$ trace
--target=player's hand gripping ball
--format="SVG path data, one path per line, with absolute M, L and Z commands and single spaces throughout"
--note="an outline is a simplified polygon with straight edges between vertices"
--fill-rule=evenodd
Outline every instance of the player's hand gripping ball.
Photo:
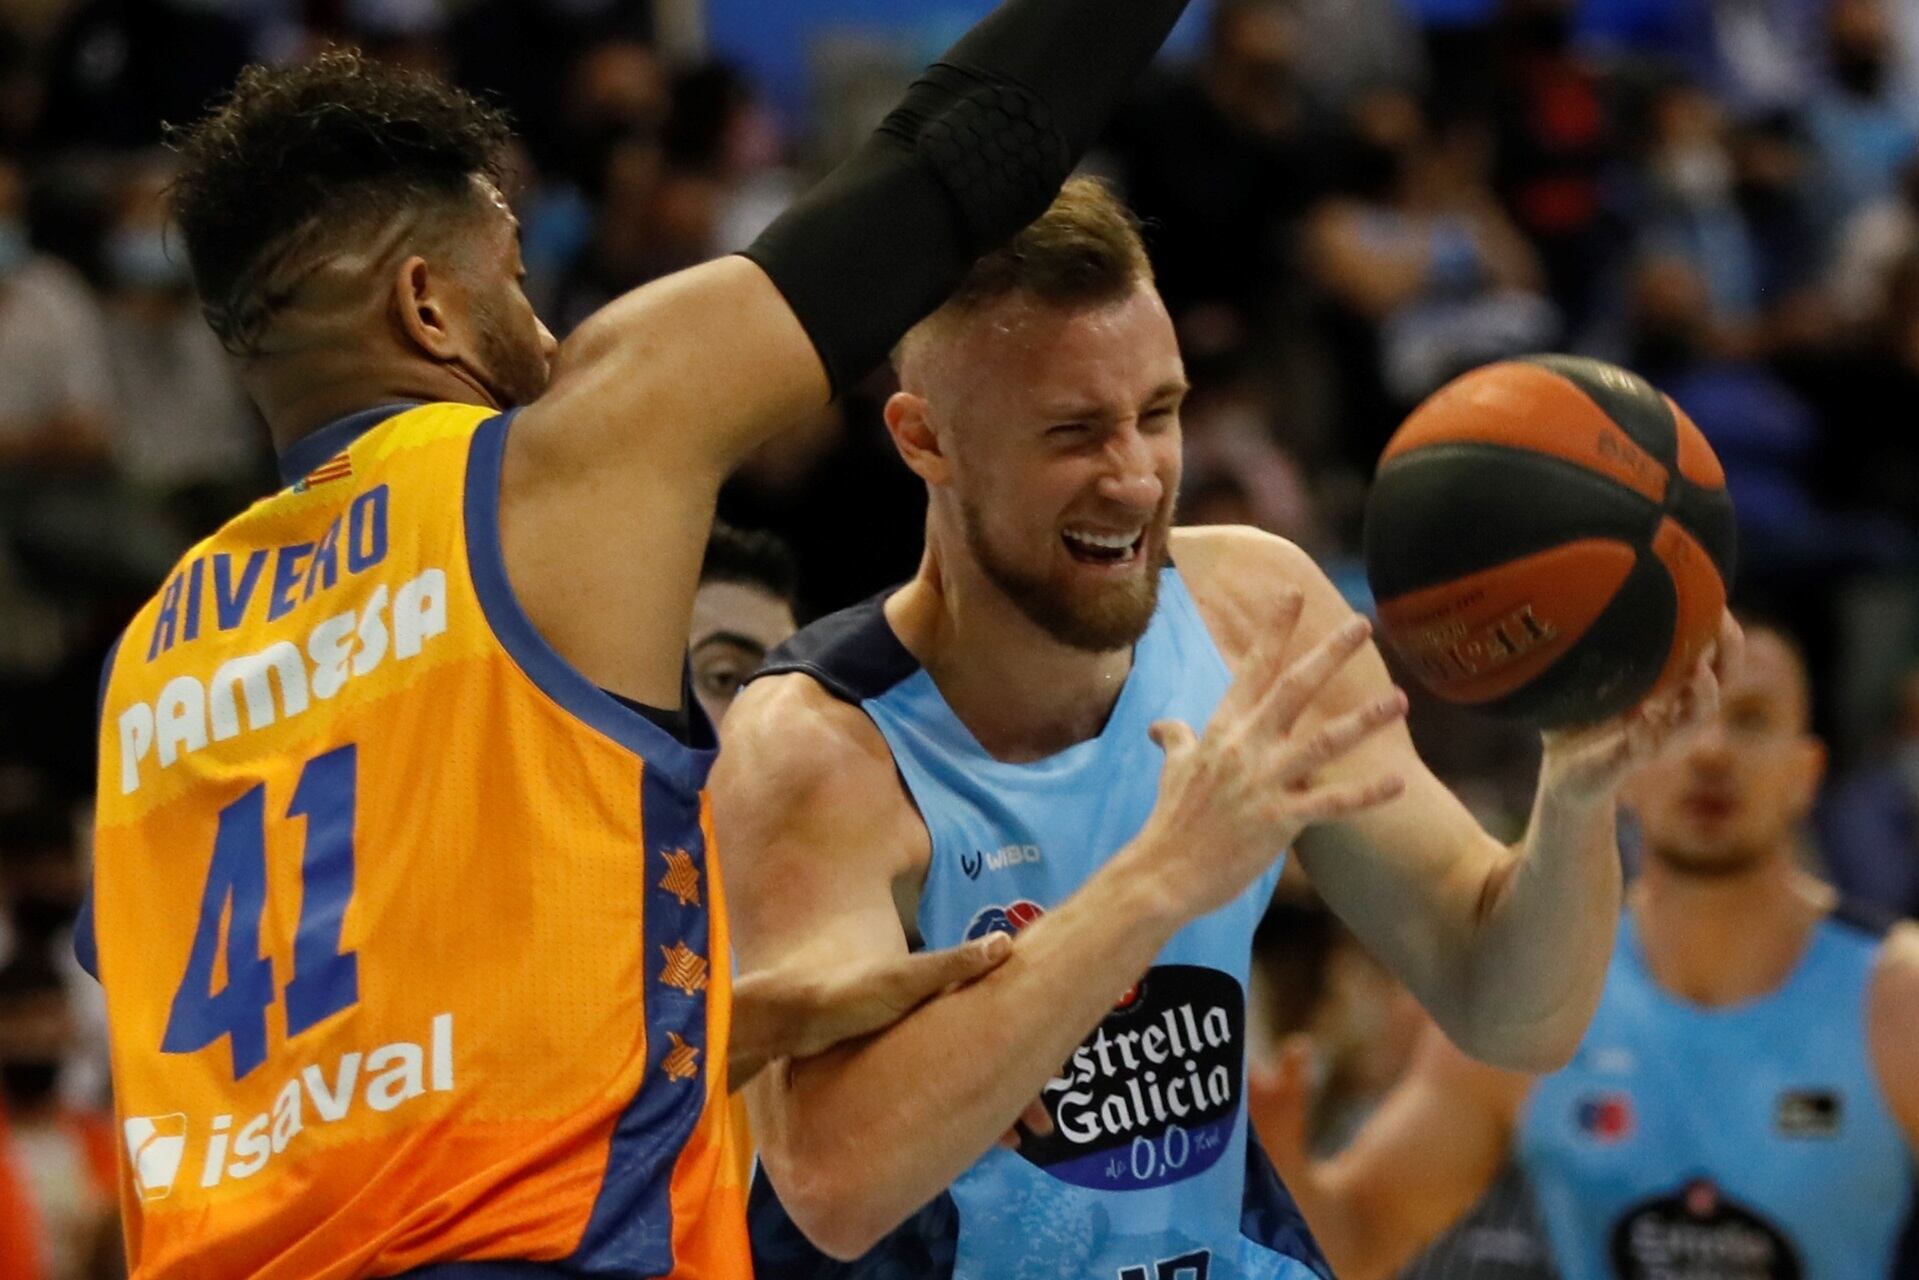
M 1495 363 L 1467 373 L 1432 395 L 1402 424 L 1383 454 L 1366 511 L 1365 556 L 1383 633 L 1394 650 L 1438 697 L 1542 728 L 1582 725 L 1609 718 L 1685 680 L 1718 630 L 1734 565 L 1736 527 L 1722 467 L 1698 429 L 1673 403 L 1636 374 L 1597 360 L 1551 355 Z

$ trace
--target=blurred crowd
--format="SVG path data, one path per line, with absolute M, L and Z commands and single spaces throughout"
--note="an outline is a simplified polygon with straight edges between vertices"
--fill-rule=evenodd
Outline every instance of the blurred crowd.
M 1161 66 L 1091 161 L 1141 212 L 1191 373 L 1183 520 L 1256 524 L 1300 542 L 1360 607 L 1369 603 L 1357 538 L 1372 461 L 1403 414 L 1458 371 L 1507 354 L 1563 349 L 1623 362 L 1654 380 L 1700 425 L 1725 463 L 1740 519 L 1739 600 L 1789 625 L 1814 665 L 1818 726 L 1838 765 L 1803 856 L 1846 892 L 1919 915 L 1919 340 L 1919 6 L 1899 0 L 1214 0 L 1196 56 Z M 0 1164 L 0 1258 L 35 1256 L 33 1280 L 113 1274 L 112 1162 L 97 1002 L 68 960 L 64 934 L 83 883 L 96 673 L 116 630 L 184 548 L 273 483 L 263 434 L 200 316 L 166 211 L 165 122 L 190 120 L 250 59 L 284 60 L 335 42 L 433 70 L 503 101 L 522 132 L 510 169 L 534 302 L 560 336 L 608 299 L 661 274 L 740 247 L 867 128 L 917 64 L 887 41 L 822 49 L 809 111 L 776 113 L 726 50 L 703 47 L 697 2 L 613 0 L 15 0 L 0 9 L 0 708 L 0 1092 L 8 1130 Z M 923 499 L 879 428 L 884 371 L 751 462 L 722 495 L 726 520 L 783 535 L 797 556 L 801 618 L 851 603 L 912 571 Z M 1272 1025 L 1320 1032 L 1355 1113 L 1397 1073 L 1417 1025 L 1377 970 L 1305 901 L 1276 912 Z M 1516 834 L 1528 808 L 1534 739 L 1424 703 L 1413 719 L 1422 750 L 1496 833 Z M 1354 1119 L 1336 1103 L 1322 1119 L 1334 1138 Z

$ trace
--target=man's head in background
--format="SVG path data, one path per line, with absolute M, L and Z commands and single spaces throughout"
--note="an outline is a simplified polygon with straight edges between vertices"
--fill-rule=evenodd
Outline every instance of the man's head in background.
M 1743 665 L 1722 687 L 1719 717 L 1672 747 L 1632 779 L 1621 794 L 1637 815 L 1649 857 L 1671 872 L 1694 877 L 1730 877 L 1791 855 L 1796 830 L 1811 811 L 1825 768 L 1825 747 L 1811 732 L 1811 692 L 1807 666 L 1795 642 L 1783 631 L 1767 623 L 1748 621 Z
M 768 532 L 744 531 L 716 522 L 708 543 L 692 617 L 689 651 L 695 693 L 713 725 L 718 726 L 742 683 L 762 664 L 768 653 L 797 630 L 798 569 L 792 551 L 782 539 Z
M 57 795 L 48 795 L 0 815 L 0 909 L 4 909 L 12 940 L 12 954 L 50 958 L 77 914 L 85 893 L 84 872 L 77 850 L 72 807 Z
M 59 1105 L 58 1089 L 63 1066 L 75 1046 L 77 1030 L 65 985 L 51 962 L 41 956 L 22 954 L 0 967 L 0 1095 L 9 1114 L 19 1121 L 39 1119 L 47 1108 Z
M 207 316 L 268 414 L 324 395 L 329 383 L 371 376 L 464 388 L 475 401 L 504 408 L 528 402 L 544 389 L 554 344 L 524 296 L 516 224 L 496 183 L 509 132 L 500 112 L 424 74 L 400 70 L 348 52 L 329 52 L 299 67 L 247 69 L 226 101 L 176 139 L 182 168 L 174 190 L 174 210 Z

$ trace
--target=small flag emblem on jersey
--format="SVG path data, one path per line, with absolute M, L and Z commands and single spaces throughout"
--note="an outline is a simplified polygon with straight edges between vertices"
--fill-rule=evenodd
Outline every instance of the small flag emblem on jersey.
M 675 895 L 683 906 L 696 907 L 700 905 L 700 877 L 690 854 L 682 848 L 665 852 L 663 856 L 668 868 L 667 874 L 660 883 L 660 887 Z
M 707 960 L 690 949 L 682 941 L 669 948 L 662 946 L 661 950 L 665 958 L 665 965 L 661 975 L 662 982 L 691 996 L 707 988 L 709 969 Z
M 173 1188 L 185 1151 L 187 1136 L 187 1117 L 182 1112 L 150 1117 L 134 1117 L 125 1122 L 124 1131 L 134 1179 L 142 1200 L 150 1202 L 168 1198 Z
M 1633 1127 L 1633 1112 L 1629 1096 L 1622 1093 L 1608 1093 L 1581 1098 L 1576 1107 L 1576 1121 L 1581 1132 L 1601 1142 L 1610 1143 L 1622 1141 L 1631 1134 Z
M 669 1078 L 678 1081 L 685 1081 L 699 1074 L 696 1062 L 698 1049 L 685 1043 L 677 1033 L 668 1031 L 672 1047 L 662 1060 L 662 1069 Z
M 349 453 L 343 452 L 324 463 L 294 485 L 295 492 L 302 492 L 319 485 L 351 478 L 353 474 L 351 458 Z

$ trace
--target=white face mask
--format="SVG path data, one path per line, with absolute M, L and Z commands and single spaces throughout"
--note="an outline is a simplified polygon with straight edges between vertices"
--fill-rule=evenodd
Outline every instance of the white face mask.
M 1705 202 L 1724 198 L 1730 190 L 1733 178 L 1733 167 L 1730 158 L 1722 148 L 1709 144 L 1695 144 L 1666 154 L 1659 160 L 1659 170 L 1665 181 L 1674 192 L 1687 200 Z

